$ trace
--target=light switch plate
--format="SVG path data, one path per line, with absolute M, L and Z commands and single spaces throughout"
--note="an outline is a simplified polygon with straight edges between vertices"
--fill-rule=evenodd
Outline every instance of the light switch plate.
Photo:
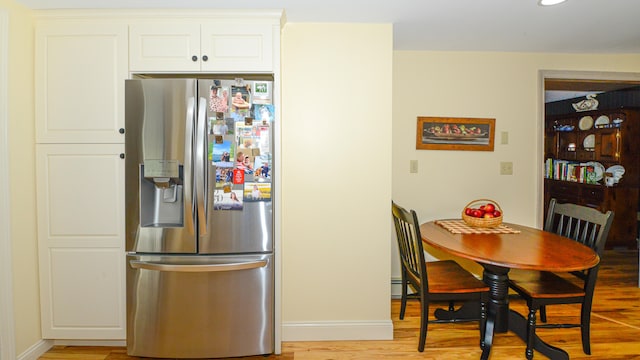
M 416 160 L 410 160 L 410 173 L 418 173 L 418 161 Z
M 508 144 L 508 132 L 506 131 L 502 131 L 501 134 L 501 144 Z

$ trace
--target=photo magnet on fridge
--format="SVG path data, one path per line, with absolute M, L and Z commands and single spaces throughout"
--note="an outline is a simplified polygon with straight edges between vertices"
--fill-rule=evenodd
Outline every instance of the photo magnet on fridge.
M 239 185 L 240 184 L 244 184 L 244 170 L 240 169 L 234 169 L 233 172 L 233 184 Z
M 272 122 L 274 119 L 274 106 L 270 104 L 254 104 L 252 109 L 256 120 L 263 122 L 265 124 Z
M 244 201 L 248 202 L 263 201 L 267 201 L 271 200 L 271 183 L 263 182 L 246 182 L 244 190 Z
M 222 190 L 215 190 L 214 195 L 214 210 L 243 210 L 242 190 L 233 190 L 229 192 L 225 192 Z

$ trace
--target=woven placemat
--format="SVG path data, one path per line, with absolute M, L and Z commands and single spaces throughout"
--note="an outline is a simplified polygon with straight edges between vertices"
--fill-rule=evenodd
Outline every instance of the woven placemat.
M 446 229 L 452 233 L 457 234 L 511 234 L 520 233 L 520 231 L 511 228 L 507 226 L 502 224 L 492 228 L 486 228 L 472 227 L 467 224 L 461 219 L 455 219 L 451 220 L 438 220 L 434 222 Z

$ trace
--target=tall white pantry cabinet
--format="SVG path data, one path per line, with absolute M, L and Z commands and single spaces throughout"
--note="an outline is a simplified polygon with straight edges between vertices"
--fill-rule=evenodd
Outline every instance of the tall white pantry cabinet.
M 279 62 L 280 13 L 209 11 L 194 12 L 53 10 L 38 12 L 36 23 L 35 81 L 36 87 L 36 155 L 38 238 L 42 327 L 42 338 L 62 340 L 122 340 L 126 338 L 124 199 L 124 81 L 137 73 L 204 74 L 274 73 L 277 77 Z
M 36 155 L 38 235 L 42 336 L 46 339 L 121 339 L 125 337 L 125 318 L 124 229 L 124 161 L 119 157 L 124 151 L 124 136 L 119 130 L 124 127 L 124 81 L 128 76 L 127 23 L 93 19 L 43 17 L 36 24 L 35 74 L 36 82 Z

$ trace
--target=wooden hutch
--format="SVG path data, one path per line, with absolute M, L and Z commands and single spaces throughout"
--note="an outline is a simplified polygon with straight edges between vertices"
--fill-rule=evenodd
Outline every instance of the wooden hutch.
M 640 109 L 630 108 L 621 108 L 610 110 L 596 110 L 560 115 L 547 116 L 545 123 L 545 160 L 549 171 L 545 171 L 544 190 L 545 217 L 550 198 L 555 198 L 560 202 L 570 202 L 596 208 L 602 211 L 611 210 L 615 212 L 613 224 L 605 248 L 624 248 L 635 249 L 637 245 L 638 221 L 640 174 Z M 626 171 L 619 182 L 610 187 L 606 186 L 602 169 L 607 169 L 615 165 L 622 165 Z M 584 169 L 594 170 L 590 184 L 579 174 L 571 174 L 567 172 L 567 163 L 569 171 L 583 171 L 581 165 L 587 165 Z M 549 162 L 564 163 L 553 170 L 553 165 L 549 166 Z M 558 174 L 564 167 L 564 174 Z

